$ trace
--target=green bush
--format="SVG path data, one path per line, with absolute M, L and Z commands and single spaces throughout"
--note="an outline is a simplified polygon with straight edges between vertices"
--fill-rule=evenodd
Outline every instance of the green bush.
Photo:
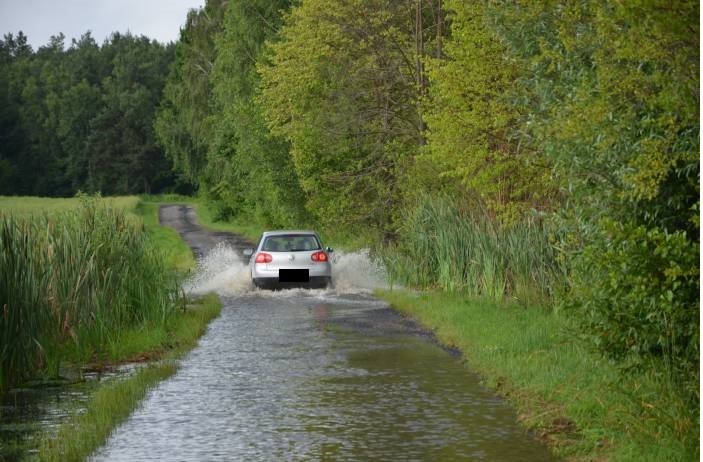
M 575 272 L 575 292 L 572 297 L 588 333 L 604 353 L 630 367 L 661 367 L 661 373 L 669 376 L 690 399 L 698 400 L 699 367 L 699 243 L 690 239 L 684 231 L 669 232 L 656 228 L 648 229 L 643 226 L 624 225 L 608 219 L 603 224 L 603 233 L 598 240 L 589 245 L 577 260 L 581 270 Z

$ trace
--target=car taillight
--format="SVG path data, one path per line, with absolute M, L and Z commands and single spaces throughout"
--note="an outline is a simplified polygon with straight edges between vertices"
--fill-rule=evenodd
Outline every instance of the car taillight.
M 312 254 L 311 257 L 312 260 L 318 262 L 324 262 L 328 260 L 328 258 L 325 252 L 320 251 Z
M 262 252 L 261 252 L 257 254 L 255 261 L 255 263 L 268 263 L 272 262 L 272 256 L 269 254 Z

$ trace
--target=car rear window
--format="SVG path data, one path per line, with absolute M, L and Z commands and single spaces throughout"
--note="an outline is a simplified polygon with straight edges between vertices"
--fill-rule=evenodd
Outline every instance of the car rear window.
M 266 237 L 262 249 L 264 251 L 279 252 L 292 251 L 305 251 L 318 250 L 321 248 L 320 244 L 315 235 L 304 234 L 291 234 L 289 235 L 279 235 Z

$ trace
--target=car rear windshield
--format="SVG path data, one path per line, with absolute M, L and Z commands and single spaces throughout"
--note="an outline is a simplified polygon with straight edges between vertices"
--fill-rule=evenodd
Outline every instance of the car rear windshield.
M 315 235 L 305 234 L 291 234 L 289 235 L 279 235 L 267 237 L 262 248 L 263 251 L 280 252 L 290 251 L 306 251 L 319 250 L 321 247 L 319 242 Z

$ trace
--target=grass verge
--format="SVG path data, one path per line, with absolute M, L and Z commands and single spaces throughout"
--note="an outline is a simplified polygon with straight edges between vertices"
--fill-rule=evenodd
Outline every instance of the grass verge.
M 151 353 L 152 359 L 161 359 L 160 363 L 146 366 L 131 376 L 98 388 L 91 398 L 84 413 L 73 416 L 61 425 L 56 436 L 47 436 L 40 441 L 39 461 L 81 461 L 88 457 L 93 451 L 105 443 L 115 427 L 128 418 L 148 392 L 162 380 L 174 374 L 177 370 L 176 359 L 194 346 L 209 322 L 220 314 L 221 308 L 218 296 L 211 294 L 194 301 L 193 305 L 171 321 L 168 329 L 166 341 L 162 349 Z
M 186 273 L 195 266 L 195 260 L 192 252 L 189 246 L 185 243 L 174 229 L 166 227 L 160 225 L 158 215 L 160 202 L 147 201 L 143 200 L 135 207 L 135 213 L 141 217 L 147 232 L 154 243 L 160 250 L 164 257 L 166 266 L 175 270 L 181 273 Z
M 538 307 L 506 306 L 483 300 L 468 299 L 462 294 L 442 292 L 426 292 L 419 295 L 400 290 L 392 291 L 378 291 L 377 295 L 387 301 L 402 313 L 412 316 L 434 331 L 441 343 L 460 348 L 470 368 L 483 375 L 486 385 L 496 389 L 516 407 L 522 424 L 535 431 L 559 456 L 574 460 L 653 461 L 675 461 L 698 460 L 697 436 L 690 431 L 698 423 L 690 420 L 692 412 L 684 407 L 660 378 L 642 374 L 623 377 L 615 367 L 587 348 L 578 338 L 578 334 L 565 316 Z

